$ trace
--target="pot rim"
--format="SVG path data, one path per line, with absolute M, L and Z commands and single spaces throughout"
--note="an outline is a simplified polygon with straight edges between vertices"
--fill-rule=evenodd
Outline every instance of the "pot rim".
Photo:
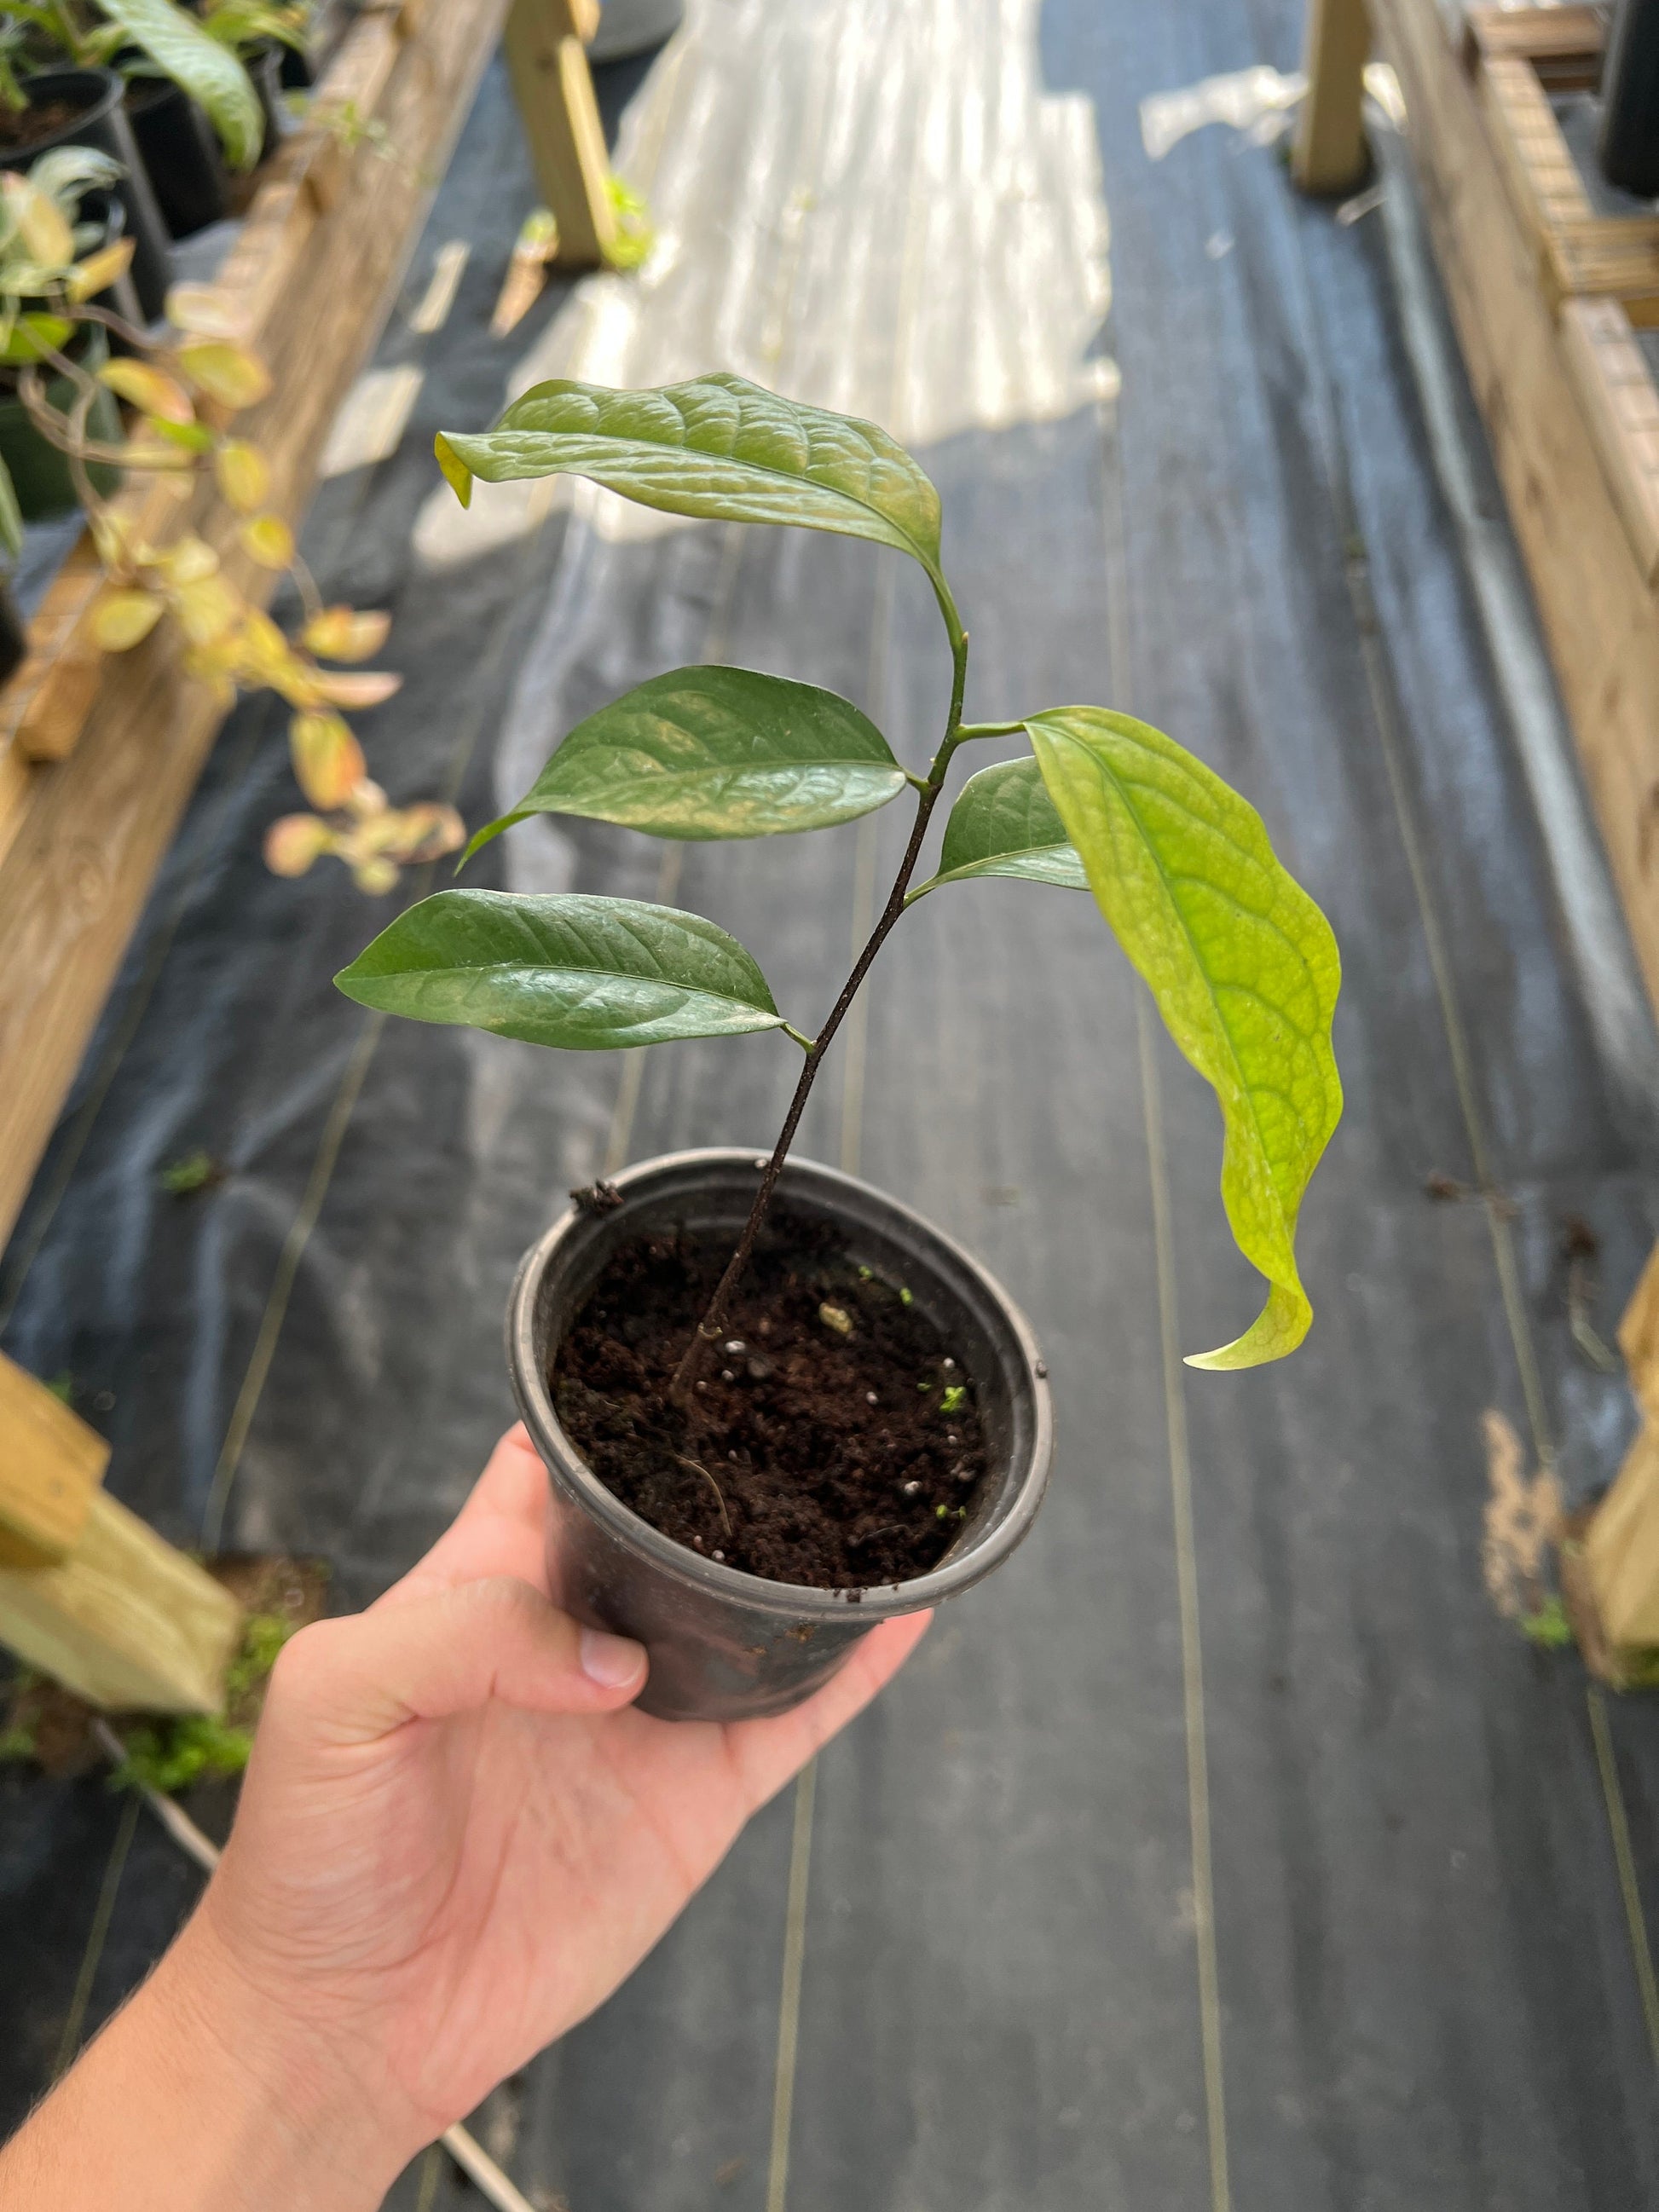
M 689 1587 L 798 1621 L 844 1618 L 853 1609 L 870 1622 L 927 1611 L 981 1579 L 1004 1561 L 1028 1533 L 1045 1492 L 1052 1458 L 1053 1422 L 1048 1372 L 1029 1322 L 1000 1284 L 975 1256 L 917 1212 L 876 1186 L 815 1160 L 792 1158 L 784 1167 L 806 1170 L 816 1182 L 874 1196 L 899 1219 L 919 1230 L 979 1283 L 999 1308 L 1015 1341 L 1035 1413 L 1035 1431 L 1025 1468 L 1008 1474 L 1012 1501 L 979 1544 L 968 1540 L 925 1576 L 849 1590 L 779 1582 L 701 1557 L 662 1534 L 616 1497 L 590 1469 L 561 1426 L 532 1346 L 536 1291 L 555 1249 L 581 1217 L 573 1203 L 523 1255 L 506 1311 L 508 1366 L 521 1414 L 551 1473 L 577 1495 L 585 1510 L 613 1537 Z M 679 1150 L 635 1164 L 607 1179 L 622 1193 L 669 1170 L 765 1164 L 754 1147 L 723 1146 Z

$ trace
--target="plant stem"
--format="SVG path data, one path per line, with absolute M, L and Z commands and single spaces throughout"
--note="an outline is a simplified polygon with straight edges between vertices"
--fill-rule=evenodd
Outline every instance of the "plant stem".
M 952 693 L 945 733 L 925 782 L 920 783 L 917 811 L 902 862 L 884 907 L 818 1036 L 807 1049 L 805 1065 L 741 1237 L 672 1380 L 669 1395 L 673 1401 L 689 1408 L 699 1370 L 723 1331 L 730 1298 L 745 1270 L 823 1057 L 884 940 L 905 909 L 906 893 L 954 750 L 967 732 L 960 719 L 965 688 L 968 638 L 950 607 L 946 614 L 953 659 Z

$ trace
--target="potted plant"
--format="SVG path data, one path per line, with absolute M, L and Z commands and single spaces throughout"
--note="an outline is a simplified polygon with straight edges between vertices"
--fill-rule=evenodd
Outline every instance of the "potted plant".
M 225 212 L 222 159 L 238 171 L 252 168 L 259 157 L 265 130 L 259 97 L 230 40 L 210 35 L 205 25 L 173 0 L 38 0 L 6 11 L 12 82 L 34 105 L 91 98 L 62 84 L 64 69 L 45 66 L 62 58 L 81 78 L 117 70 L 128 143 L 108 148 L 132 174 L 149 177 L 151 216 L 159 202 L 163 234 L 181 235 Z M 160 313 L 168 273 L 143 250 L 136 273 L 145 315 Z M 66 133 L 88 143 L 107 143 L 70 118 Z M 18 78 L 19 57 L 34 63 L 36 78 Z M 132 209 L 132 225 L 143 249 L 148 226 Z M 96 104 L 101 118 L 106 84 Z
M 0 453 L 23 517 L 34 520 L 69 511 L 82 496 L 70 459 L 39 428 L 20 386 L 25 375 L 47 363 L 57 372 L 44 386 L 45 401 L 68 416 L 85 391 L 81 431 L 92 442 L 118 440 L 121 424 L 113 394 L 98 380 L 110 353 L 103 323 L 79 319 L 78 308 L 122 283 L 132 258 L 132 241 L 120 236 L 121 203 L 107 196 L 118 174 L 115 161 L 95 148 L 55 147 L 38 158 L 27 175 L 0 171 Z M 107 454 L 89 463 L 88 483 L 99 495 L 112 491 L 119 475 Z M 76 223 L 82 200 L 101 193 L 101 221 Z
M 1278 861 L 1255 811 L 1172 739 L 1126 715 L 1092 707 L 1047 708 L 1010 721 L 963 720 L 969 641 L 941 567 L 938 495 L 915 460 L 880 429 L 719 374 L 635 393 L 559 380 L 532 388 L 486 434 L 441 436 L 439 462 L 465 503 L 475 475 L 492 481 L 572 471 L 654 508 L 689 516 L 829 530 L 898 549 L 921 564 L 942 612 L 953 671 L 940 746 L 922 774 L 908 770 L 856 706 L 818 689 L 742 669 L 696 666 L 652 679 L 572 729 L 514 811 L 478 833 L 468 852 L 532 811 L 577 813 L 673 839 L 740 838 L 824 828 L 912 793 L 916 809 L 902 860 L 869 939 L 816 1036 L 785 1019 L 750 952 L 701 916 L 624 899 L 448 889 L 407 909 L 336 979 L 349 997 L 384 1011 L 578 1050 L 772 1030 L 804 1055 L 799 1084 L 771 1155 L 724 1149 L 651 1162 L 582 1194 L 526 1253 L 508 1303 L 507 1347 L 514 1394 L 551 1474 L 560 1595 L 578 1619 L 640 1638 L 652 1655 L 644 1709 L 666 1717 L 729 1718 L 782 1710 L 822 1682 L 875 1621 L 951 1596 L 1003 1560 L 1030 1525 L 1048 1473 L 1051 1431 L 1045 1367 L 1014 1304 L 974 1260 L 890 1197 L 789 1153 L 808 1094 L 841 1022 L 884 942 L 914 902 L 988 875 L 1091 890 L 1188 1058 L 1218 1091 L 1225 1130 L 1221 1192 L 1237 1241 L 1269 1283 L 1264 1311 L 1237 1341 L 1193 1363 L 1225 1370 L 1281 1357 L 1300 1342 L 1311 1317 L 1292 1248 L 1299 1202 L 1341 1108 L 1330 1034 L 1340 967 L 1329 926 Z M 1010 738 L 1028 749 L 970 777 L 952 804 L 933 873 L 917 881 L 926 838 L 963 745 Z

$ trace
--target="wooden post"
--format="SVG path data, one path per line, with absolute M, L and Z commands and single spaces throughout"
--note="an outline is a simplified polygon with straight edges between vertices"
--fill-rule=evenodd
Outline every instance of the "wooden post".
M 1610 1489 L 1599 1504 L 1582 1539 L 1585 1574 L 1603 1638 L 1613 1650 L 1659 1647 L 1659 1249 L 1655 1249 L 1620 1325 L 1620 1340 L 1644 1423 Z
M 1292 152 L 1292 175 L 1299 188 L 1311 194 L 1331 195 L 1350 191 L 1364 179 L 1370 163 L 1362 121 L 1363 76 L 1371 40 L 1365 0 L 1309 0 L 1304 59 L 1308 90 L 1298 116 Z
M 566 267 L 602 264 L 616 235 L 616 218 L 609 194 L 609 161 L 583 41 L 591 35 L 597 19 L 590 0 L 514 0 L 505 27 L 505 48 L 513 85 L 541 191 L 559 228 L 558 261 Z
M 219 1583 L 101 1490 L 108 1446 L 46 1388 L 0 1355 L 0 1643 L 89 1702 L 106 1709 L 210 1713 L 223 1709 L 225 1674 L 241 1634 L 241 1607 Z

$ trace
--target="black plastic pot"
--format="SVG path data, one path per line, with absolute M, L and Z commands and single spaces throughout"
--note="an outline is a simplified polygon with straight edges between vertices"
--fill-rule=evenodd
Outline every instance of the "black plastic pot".
M 35 428 L 19 394 L 16 371 L 0 373 L 0 453 L 12 477 L 24 520 L 42 520 L 71 511 L 79 501 L 68 458 Z M 123 435 L 119 412 L 113 394 L 101 386 L 88 417 L 88 435 L 102 442 L 119 443 Z M 77 359 L 94 373 L 109 356 L 105 331 L 97 325 L 86 325 L 79 339 Z M 56 377 L 46 383 L 46 399 L 59 412 L 67 413 L 76 399 L 75 387 L 68 377 Z M 119 486 L 120 472 L 107 463 L 88 463 L 88 474 L 95 489 L 106 496 Z
M 1028 1531 L 1042 1498 L 1053 1449 L 1047 1373 L 1027 1323 L 996 1281 L 966 1253 L 907 1208 L 860 1181 L 811 1162 L 791 1159 L 781 1176 L 776 1203 L 787 1212 L 833 1220 L 862 1263 L 903 1285 L 947 1337 L 974 1385 L 989 1449 L 990 1468 L 970 1518 L 938 1568 L 905 1583 L 850 1593 L 775 1583 L 702 1558 L 666 1538 L 628 1508 L 592 1474 L 558 1424 L 548 1383 L 550 1360 L 613 1251 L 638 1236 L 675 1225 L 738 1237 L 765 1162 L 747 1151 L 711 1150 L 671 1154 L 629 1170 L 616 1179 L 624 1203 L 599 1216 L 573 1206 L 524 1256 L 508 1304 L 506 1341 L 512 1382 L 525 1422 L 552 1477 L 550 1547 L 556 1601 L 580 1622 L 629 1635 L 647 1645 L 651 1669 L 641 1710 L 667 1719 L 733 1720 L 788 1711 L 829 1680 L 878 1621 L 927 1609 L 975 1583 L 1006 1559 Z
M 123 106 L 125 83 L 113 70 L 66 69 L 39 72 L 22 80 L 32 106 L 59 100 L 78 103 L 82 110 L 74 119 L 50 135 L 10 149 L 0 143 L 0 165 L 27 167 L 50 148 L 67 144 L 88 145 L 103 150 L 121 164 L 125 173 L 114 189 L 125 207 L 127 232 L 136 242 L 131 276 L 141 312 L 147 321 L 161 315 L 172 275 L 169 237 Z
M 21 664 L 27 650 L 26 629 L 8 581 L 0 578 L 0 685 L 3 685 Z
M 174 239 L 184 239 L 225 217 L 229 208 L 228 176 L 216 133 L 204 112 L 177 85 L 162 78 L 140 77 L 130 81 L 125 105 L 132 131 L 167 229 Z
M 288 126 L 288 117 L 283 104 L 283 64 L 285 49 L 275 40 L 265 40 L 241 53 L 240 57 L 258 98 L 264 125 L 262 158 L 267 158 L 278 148 Z
M 1621 0 L 1607 44 L 1602 81 L 1603 111 L 1598 150 L 1602 170 L 1611 183 L 1644 198 L 1659 193 L 1659 0 Z

